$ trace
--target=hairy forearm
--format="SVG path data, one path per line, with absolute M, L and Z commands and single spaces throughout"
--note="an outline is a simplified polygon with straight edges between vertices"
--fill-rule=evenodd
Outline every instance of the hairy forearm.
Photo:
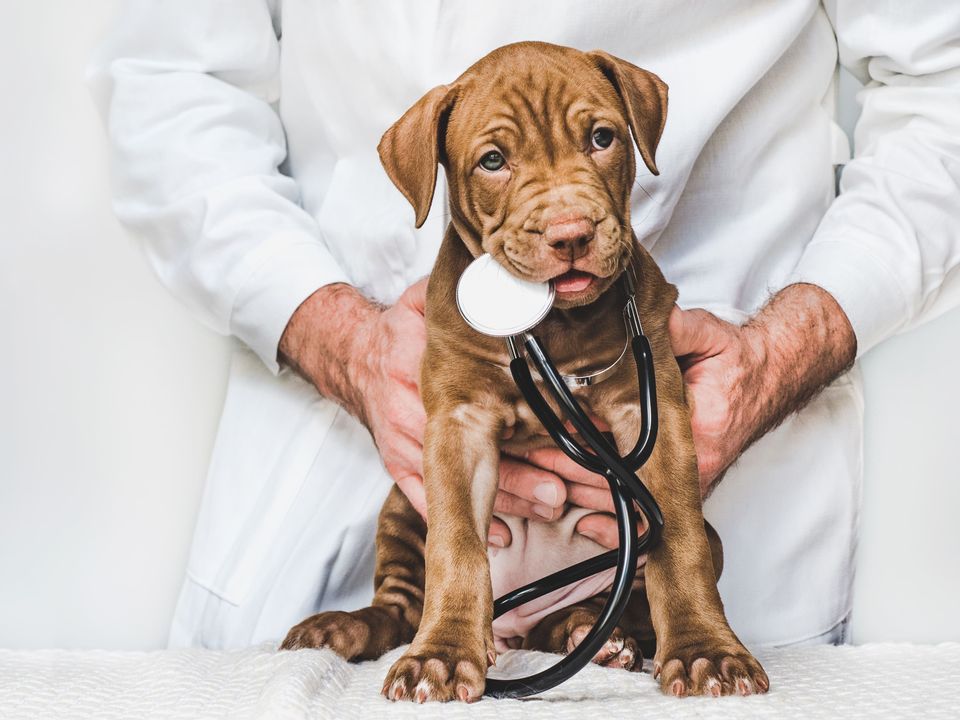
M 809 284 L 795 284 L 785 288 L 772 298 L 762 310 L 742 328 L 744 339 L 755 353 L 760 383 L 757 401 L 755 429 L 748 441 L 747 446 L 777 426 L 790 414 L 799 410 L 824 387 L 852 366 L 856 353 L 856 339 L 846 315 L 832 296 L 817 286 Z
M 282 363 L 290 367 L 313 384 L 322 395 L 336 401 L 355 416 L 363 419 L 363 406 L 357 364 L 353 361 L 361 355 L 359 351 L 365 334 L 363 329 L 369 327 L 371 321 L 383 309 L 365 297 L 355 288 L 347 284 L 337 283 L 320 288 L 301 304 L 288 323 L 279 345 L 279 357 Z

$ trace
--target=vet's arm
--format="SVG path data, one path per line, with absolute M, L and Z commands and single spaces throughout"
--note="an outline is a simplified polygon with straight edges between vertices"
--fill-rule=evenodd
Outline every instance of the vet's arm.
M 743 326 L 732 325 L 703 310 L 673 310 L 669 323 L 670 340 L 682 368 L 698 462 L 702 497 L 706 497 L 729 465 L 752 443 L 810 400 L 825 386 L 850 366 L 856 353 L 856 339 L 847 317 L 834 298 L 821 288 L 811 284 L 794 284 L 778 292 L 758 314 Z M 568 499 L 572 504 L 600 511 L 583 517 L 576 526 L 577 531 L 610 548 L 617 546 L 617 527 L 609 492 L 602 479 L 580 470 L 570 461 L 555 456 L 551 467 L 568 479 Z
M 837 0 L 825 4 L 837 35 L 841 62 L 866 86 L 857 96 L 863 109 L 855 130 L 853 159 L 843 168 L 839 195 L 827 212 L 789 281 L 817 284 L 835 298 L 854 327 L 860 356 L 888 336 L 931 319 L 960 303 L 960 233 L 956 232 L 960 209 L 960 15 L 956 3 L 928 0 L 905 3 L 878 3 L 867 0 Z
M 314 384 L 320 393 L 339 402 L 369 428 L 388 471 L 417 510 L 426 517 L 426 500 L 423 481 L 423 444 L 426 418 L 419 391 L 420 365 L 426 342 L 425 312 L 426 279 L 407 289 L 392 307 L 375 306 L 352 286 L 337 283 L 317 290 L 295 311 L 279 343 L 282 360 Z M 557 519 L 567 495 L 563 481 L 556 474 L 504 455 L 500 461 L 499 491 L 495 501 L 495 511 L 535 519 Z M 510 545 L 511 537 L 508 527 L 495 517 L 490 526 L 489 542 L 498 546 Z
M 254 350 L 274 373 L 279 371 L 276 348 L 287 321 L 302 301 L 319 287 L 347 279 L 324 243 L 315 220 L 299 206 L 299 192 L 295 181 L 278 170 L 286 155 L 285 133 L 274 107 L 280 92 L 279 2 L 264 0 L 130 0 L 91 66 L 88 79 L 108 126 L 114 173 L 114 204 L 117 215 L 144 242 L 147 258 L 163 284 L 203 322 L 220 333 L 236 335 Z
M 278 169 L 287 153 L 283 128 L 275 108 L 280 92 L 279 2 L 275 0 L 129 0 L 114 30 L 90 66 L 89 82 L 108 126 L 114 173 L 114 204 L 117 215 L 143 241 L 149 261 L 162 283 L 206 324 L 218 332 L 235 335 L 253 349 L 273 373 L 280 371 L 280 340 L 291 322 L 302 333 L 288 335 L 285 360 L 307 374 L 321 391 L 373 426 L 388 407 L 422 434 L 422 407 L 410 378 L 418 373 L 409 353 L 393 364 L 368 354 L 370 334 L 360 330 L 382 329 L 399 315 L 415 329 L 408 303 L 389 313 L 346 284 L 348 279 L 326 246 L 315 219 L 300 207 L 297 183 Z M 499 509 L 538 518 L 537 509 L 555 517 L 566 498 L 563 483 L 555 475 L 506 462 Z M 377 440 L 390 467 L 401 458 L 407 468 L 420 468 L 420 448 L 416 430 Z M 370 365 L 393 372 L 393 383 L 374 387 Z M 423 489 L 418 475 L 405 486 L 415 503 L 422 503 Z M 396 346 L 422 347 L 422 328 Z M 319 348 L 326 352 L 322 364 L 313 351 Z M 555 500 L 544 504 L 534 493 Z M 509 544 L 508 531 L 497 536 Z
M 960 19 L 955 4 L 928 0 L 910 3 L 874 3 L 867 0 L 839 0 L 825 3 L 837 35 L 841 62 L 866 85 L 858 96 L 863 110 L 855 130 L 855 154 L 843 171 L 839 191 L 784 288 L 744 328 L 736 328 L 701 311 L 675 312 L 670 327 L 676 353 L 686 357 L 685 382 L 694 405 L 692 418 L 704 493 L 746 447 L 800 407 L 862 354 L 888 336 L 932 318 L 960 303 L 960 163 Z
M 669 326 L 675 353 L 682 356 L 704 496 L 743 450 L 810 399 L 860 355 L 890 335 L 933 318 L 960 303 L 960 233 L 956 231 L 960 207 L 960 19 L 954 4 L 930 0 L 911 3 L 874 3 L 867 0 L 838 0 L 825 3 L 838 37 L 840 61 L 867 85 L 858 97 L 864 107 L 856 129 L 854 159 L 843 169 L 840 195 L 831 206 L 786 285 L 744 328 L 736 327 L 702 311 L 675 311 Z M 556 471 L 578 479 L 570 485 L 570 502 L 604 511 L 602 488 L 590 489 L 593 480 L 558 459 Z M 577 529 L 611 547 L 616 545 L 616 527 L 612 516 L 597 512 L 582 519 Z
M 780 291 L 746 325 L 738 326 L 724 321 L 701 309 L 672 311 L 669 327 L 672 345 L 683 370 L 684 385 L 691 408 L 691 422 L 698 461 L 702 495 L 706 497 L 727 468 L 749 446 L 811 400 L 824 387 L 852 365 L 858 348 L 852 326 L 837 301 L 822 288 L 809 284 L 793 284 Z

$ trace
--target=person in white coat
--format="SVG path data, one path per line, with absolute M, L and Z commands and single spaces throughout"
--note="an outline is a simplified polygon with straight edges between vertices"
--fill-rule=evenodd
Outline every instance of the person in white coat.
M 429 221 L 415 231 L 413 212 L 380 167 L 375 148 L 383 131 L 428 89 L 451 80 L 488 51 L 512 41 L 536 40 L 608 52 L 655 72 L 670 85 L 670 112 L 658 154 L 659 177 L 639 173 L 632 202 L 633 229 L 680 292 L 680 306 L 670 326 L 694 408 L 694 428 L 708 519 L 724 539 L 726 564 L 720 587 L 732 627 L 748 644 L 841 641 L 848 616 L 860 494 L 862 398 L 859 372 L 850 363 L 886 337 L 957 305 L 960 286 L 960 13 L 952 0 L 878 4 L 860 0 L 701 3 L 551 0 L 473 2 L 452 0 L 313 2 L 301 0 L 131 0 L 92 68 L 90 80 L 107 121 L 113 155 L 116 213 L 138 235 L 160 280 L 208 326 L 238 338 L 223 413 L 169 644 L 229 647 L 282 637 L 291 624 L 320 609 L 355 609 L 371 598 L 374 527 L 379 506 L 393 481 L 422 509 L 420 462 L 422 411 L 415 381 L 423 342 L 423 287 L 447 220 L 442 179 Z M 596 510 L 577 529 L 610 545 L 612 523 L 604 493 L 553 450 L 504 462 L 498 511 L 554 519 L 568 502 Z M 865 83 L 853 157 L 833 117 L 839 62 Z M 489 542 L 508 545 L 509 531 L 495 523 Z M 839 195 L 835 197 L 835 166 L 844 164 Z

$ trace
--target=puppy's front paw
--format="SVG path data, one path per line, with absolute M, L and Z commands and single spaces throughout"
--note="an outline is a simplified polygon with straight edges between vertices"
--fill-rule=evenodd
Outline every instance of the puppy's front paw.
M 711 638 L 685 644 L 681 646 L 658 648 L 654 664 L 654 677 L 659 679 L 662 692 L 681 697 L 688 695 L 746 695 L 766 693 L 769 688 L 769 679 L 760 664 L 735 638 Z
M 466 702 L 474 702 L 482 697 L 484 691 L 487 667 L 496 659 L 492 649 L 475 653 L 464 647 L 453 645 L 435 645 L 425 644 L 417 648 L 413 647 L 393 664 L 388 672 L 381 693 L 390 700 L 408 699 L 421 703 L 429 700 L 445 702 L 456 699 Z

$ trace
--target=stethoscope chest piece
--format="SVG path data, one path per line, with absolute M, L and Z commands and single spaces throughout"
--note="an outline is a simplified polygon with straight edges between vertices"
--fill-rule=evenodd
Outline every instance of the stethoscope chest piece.
M 457 304 L 463 318 L 472 328 L 486 335 L 497 337 L 508 337 L 517 335 L 537 325 L 546 317 L 553 305 L 555 292 L 552 284 L 548 282 L 538 283 L 525 280 L 511 274 L 489 254 L 483 254 L 472 262 L 460 277 L 457 288 Z

